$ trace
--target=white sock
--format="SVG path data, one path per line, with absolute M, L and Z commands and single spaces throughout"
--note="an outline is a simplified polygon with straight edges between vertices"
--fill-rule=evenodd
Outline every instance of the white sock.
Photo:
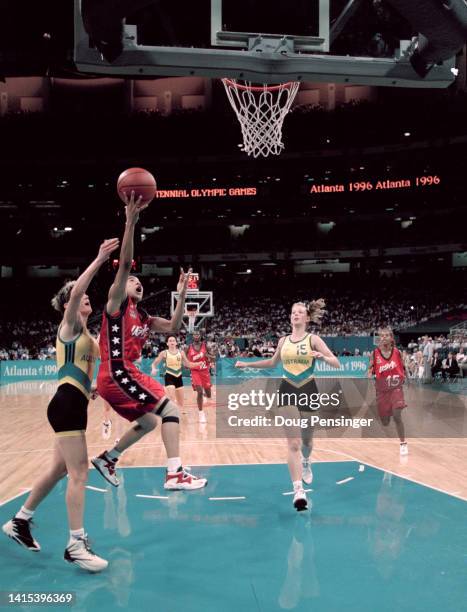
M 24 506 L 22 506 L 20 510 L 16 513 L 15 518 L 17 518 L 25 520 L 29 520 L 33 517 L 34 513 L 34 511 L 33 510 L 29 510 Z
M 81 529 L 74 530 L 70 530 L 70 539 L 69 544 L 85 536 L 85 532 L 84 528 L 79 528 Z
M 114 460 L 118 460 L 122 453 L 117 450 L 114 448 L 110 451 L 106 452 L 106 454 L 110 459 Z
M 293 486 L 295 492 L 298 489 L 302 489 L 303 487 L 303 485 L 301 480 L 297 480 L 299 481 L 293 481 Z
M 180 467 L 182 466 L 181 458 L 179 457 L 175 457 L 171 458 L 168 458 L 167 469 L 168 473 L 173 473 L 177 472 Z

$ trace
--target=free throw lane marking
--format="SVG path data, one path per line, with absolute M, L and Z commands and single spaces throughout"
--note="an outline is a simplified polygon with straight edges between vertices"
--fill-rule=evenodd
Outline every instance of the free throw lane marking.
M 237 496 L 235 497 L 209 497 L 209 500 L 212 501 L 222 501 L 229 500 L 227 501 L 236 500 L 243 500 L 247 498 L 244 496 Z
M 353 480 L 355 478 L 353 477 L 348 477 L 348 478 L 338 481 L 336 481 L 336 484 L 341 485 Z
M 148 495 L 143 494 L 136 494 L 136 497 L 142 498 L 157 499 L 169 499 L 169 497 L 167 496 Z

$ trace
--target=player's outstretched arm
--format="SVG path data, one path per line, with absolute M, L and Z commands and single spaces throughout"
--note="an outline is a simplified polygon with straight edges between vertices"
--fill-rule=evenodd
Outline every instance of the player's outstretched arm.
M 248 367 L 264 369 L 276 367 L 280 360 L 280 354 L 285 337 L 280 338 L 280 339 L 274 355 L 270 358 L 252 362 L 246 362 L 238 361 L 234 364 L 236 368 L 243 368 Z
M 62 325 L 62 338 L 66 341 L 68 337 L 75 335 L 76 329 L 80 324 L 78 316 L 81 300 L 83 296 L 88 288 L 91 281 L 104 262 L 107 261 L 111 253 L 119 247 L 119 238 L 113 238 L 104 241 L 100 246 L 97 257 L 93 261 L 79 277 L 73 286 L 67 306 L 65 310 Z
M 183 316 L 187 288 L 189 279 L 192 269 L 190 268 L 186 274 L 182 267 L 181 270 L 179 280 L 177 286 L 177 291 L 179 294 L 179 298 L 176 307 L 170 320 L 160 317 L 152 317 L 151 322 L 151 331 L 156 332 L 171 333 L 175 333 L 180 330 Z
M 337 369 L 340 368 L 340 363 L 339 359 L 335 356 L 326 344 L 319 336 L 313 335 L 312 338 L 312 342 L 313 350 L 311 354 L 316 359 L 322 359 L 329 365 Z
M 140 212 L 149 205 L 141 205 L 141 195 L 135 202 L 135 194 L 133 190 L 129 199 L 125 193 L 125 201 L 126 223 L 120 253 L 118 270 L 114 281 L 109 291 L 108 300 L 106 307 L 108 313 L 111 314 L 119 310 L 121 303 L 126 299 L 126 284 L 131 271 L 134 252 L 134 233 L 136 225 L 138 221 Z
M 162 361 L 162 360 L 166 358 L 166 355 L 167 351 L 161 351 L 156 357 L 152 363 L 151 367 L 151 371 L 152 375 L 153 375 L 157 374 L 157 368 Z

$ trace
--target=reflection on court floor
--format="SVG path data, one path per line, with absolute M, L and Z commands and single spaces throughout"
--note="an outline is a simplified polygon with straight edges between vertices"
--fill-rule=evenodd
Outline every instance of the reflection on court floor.
M 97 551 L 110 561 L 108 572 L 93 576 L 65 564 L 61 557 L 67 537 L 63 481 L 36 513 L 36 536 L 43 548 L 37 555 L 24 550 L 6 538 L 0 539 L 0 554 L 10 562 L 2 571 L 0 588 L 27 591 L 76 591 L 77 602 L 73 609 L 105 612 L 116 609 L 157 610 L 163 612 L 260 611 L 293 610 L 327 612 L 340 610 L 366 612 L 402 610 L 423 611 L 440 608 L 443 612 L 464 610 L 467 599 L 467 502 L 355 462 L 315 463 L 311 497 L 313 506 L 310 512 L 295 513 L 288 490 L 289 480 L 286 465 L 238 465 L 197 468 L 198 473 L 209 478 L 208 488 L 190 493 L 164 491 L 162 468 L 136 468 L 123 470 L 123 485 L 116 490 L 106 486 L 97 473 L 91 471 L 86 503 L 86 524 Z M 5 522 L 20 505 L 22 496 L 0 507 L 0 521 Z

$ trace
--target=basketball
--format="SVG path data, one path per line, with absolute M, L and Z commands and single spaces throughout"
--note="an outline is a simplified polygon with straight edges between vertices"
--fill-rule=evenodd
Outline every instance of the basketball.
M 142 204 L 147 204 L 153 200 L 157 191 L 157 185 L 154 176 L 149 172 L 142 168 L 130 168 L 121 173 L 117 182 L 117 191 L 121 200 L 125 202 L 125 193 L 129 199 L 132 189 L 135 193 L 135 199 L 142 197 Z

